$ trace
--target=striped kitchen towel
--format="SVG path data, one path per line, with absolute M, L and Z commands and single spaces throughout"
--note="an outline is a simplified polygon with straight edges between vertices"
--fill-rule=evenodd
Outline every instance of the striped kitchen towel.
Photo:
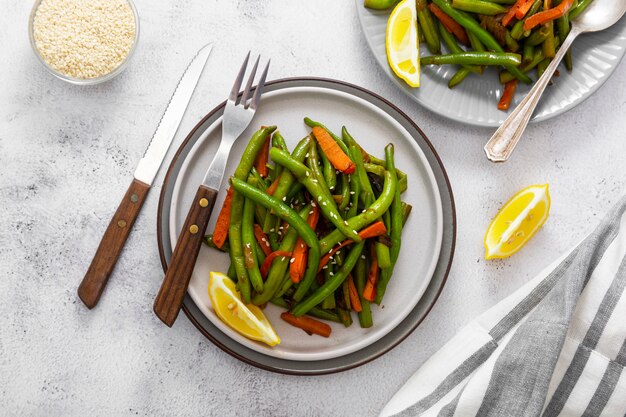
M 417 371 L 383 409 L 380 416 L 506 416 L 584 416 L 621 417 L 626 415 L 626 278 L 626 196 L 612 210 L 593 233 L 569 253 L 559 259 L 523 287 L 476 319 L 464 328 Z

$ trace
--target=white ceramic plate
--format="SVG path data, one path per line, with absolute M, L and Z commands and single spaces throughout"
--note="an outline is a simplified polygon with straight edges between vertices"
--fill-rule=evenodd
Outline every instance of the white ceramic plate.
M 447 83 L 457 70 L 458 66 L 430 66 L 422 68 L 421 88 L 412 88 L 393 74 L 387 62 L 385 47 L 385 32 L 389 11 L 378 11 L 367 9 L 363 6 L 363 0 L 356 0 L 356 7 L 364 36 L 377 61 L 389 78 L 414 100 L 433 112 L 454 120 L 478 126 L 499 126 L 509 114 L 497 109 L 497 103 L 502 93 L 503 87 L 498 80 L 498 70 L 489 68 L 483 75 L 472 74 L 452 90 L 447 87 Z M 604 83 L 616 68 L 626 51 L 626 18 L 622 18 L 617 24 L 602 32 L 581 35 L 573 44 L 573 71 L 569 72 L 561 64 L 559 77 L 554 79 L 554 84 L 547 88 L 531 120 L 536 121 L 545 120 L 560 114 L 574 107 L 586 99 Z M 510 108 L 514 109 L 532 87 L 521 83 Z
M 402 249 L 384 301 L 384 308 L 373 307 L 374 326 L 369 329 L 361 329 L 357 322 L 347 329 L 338 324 L 331 324 L 333 331 L 330 338 L 308 337 L 302 331 L 283 322 L 279 316 L 282 309 L 269 304 L 266 313 L 282 340 L 281 344 L 272 348 L 244 338 L 222 323 L 213 311 L 207 292 L 210 270 L 226 271 L 229 256 L 206 247 L 202 247 L 189 287 L 189 294 L 202 313 L 220 330 L 242 345 L 261 353 L 277 358 L 300 361 L 317 361 L 346 355 L 368 346 L 385 336 L 411 312 L 426 289 L 436 266 L 441 246 L 443 225 L 441 200 L 434 175 L 422 151 L 404 127 L 382 110 L 364 99 L 339 91 L 317 87 L 295 87 L 266 93 L 250 127 L 235 145 L 227 166 L 226 175 L 232 174 L 250 136 L 261 125 L 276 124 L 291 148 L 310 131 L 302 120 L 305 115 L 325 123 L 331 130 L 340 131 L 341 125 L 346 125 L 355 138 L 372 153 L 382 157 L 384 145 L 390 141 L 395 144 L 397 165 L 409 175 L 409 188 L 402 198 L 414 207 L 405 229 Z M 170 240 L 175 242 L 191 201 L 217 147 L 221 130 L 221 118 L 205 131 L 184 160 L 174 186 L 170 211 Z M 216 211 L 221 206 L 225 193 L 222 189 L 216 203 Z M 214 229 L 215 214 L 207 230 Z

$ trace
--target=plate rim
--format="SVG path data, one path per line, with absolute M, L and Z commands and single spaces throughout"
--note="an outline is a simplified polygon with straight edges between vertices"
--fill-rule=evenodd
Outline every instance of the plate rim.
M 462 124 L 484 128 L 498 128 L 502 122 L 495 122 L 493 123 L 457 118 L 437 108 L 432 108 L 417 96 L 413 95 L 406 89 L 398 78 L 388 73 L 386 66 L 378 57 L 375 53 L 371 38 L 366 36 L 365 25 L 363 18 L 363 11 L 358 8 L 365 8 L 359 0 L 354 0 L 357 7 L 356 13 L 358 18 L 360 30 L 369 48 L 369 52 L 385 75 L 402 93 L 412 101 L 417 103 L 423 108 L 439 116 L 451 121 Z M 590 88 L 588 94 L 581 96 L 583 98 L 568 104 L 545 116 L 539 116 L 533 115 L 529 121 L 531 123 L 540 123 L 556 117 L 569 111 L 583 103 L 598 91 L 611 77 L 626 55 L 626 47 L 622 55 L 616 60 L 615 65 L 610 68 L 607 72 L 607 76 L 599 81 Z M 614 28 L 621 24 L 626 26 L 626 17 L 623 17 L 611 27 Z M 626 27 L 621 30 L 626 32 Z M 612 29 L 608 28 L 604 31 Z M 506 114 L 506 118 L 510 114 Z
M 227 346 L 205 329 L 202 325 L 194 316 L 187 305 L 183 304 L 182 309 L 187 317 L 201 333 L 215 345 L 228 354 L 246 363 L 261 369 L 282 374 L 307 376 L 331 374 L 346 371 L 361 366 L 374 360 L 387 353 L 403 341 L 419 326 L 432 310 L 445 286 L 453 263 L 456 246 L 457 220 L 454 196 L 449 177 L 441 159 L 431 142 L 420 128 L 408 115 L 387 99 L 363 87 L 345 81 L 321 77 L 287 77 L 266 82 L 266 86 L 297 82 L 326 83 L 360 91 L 362 93 L 373 97 L 388 106 L 397 113 L 414 129 L 418 132 L 430 150 L 440 168 L 450 200 L 450 206 L 452 221 L 451 226 L 452 230 L 450 246 L 450 253 L 441 282 L 432 300 L 424 311 L 423 316 L 410 326 L 407 332 L 388 346 L 369 356 L 344 366 L 330 369 L 299 371 L 301 370 L 284 369 L 260 363 L 243 355 Z M 163 241 L 163 212 L 167 191 L 167 186 L 170 181 L 176 165 L 182 153 L 201 127 L 226 105 L 226 101 L 222 101 L 206 114 L 189 132 L 177 149 L 170 162 L 163 180 L 157 208 L 157 244 L 162 267 L 165 272 L 167 268 L 167 263 Z M 353 352 L 342 357 L 349 357 Z M 292 360 L 286 360 L 290 362 L 301 362 Z

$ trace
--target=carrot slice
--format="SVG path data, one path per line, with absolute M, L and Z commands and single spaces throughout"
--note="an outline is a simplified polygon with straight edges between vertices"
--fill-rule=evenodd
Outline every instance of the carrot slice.
M 277 177 L 272 183 L 266 190 L 266 193 L 269 195 L 273 195 L 276 190 L 277 189 L 280 177 Z
M 515 17 L 519 20 L 523 19 L 526 15 L 532 6 L 534 2 L 534 0 L 526 0 L 526 1 L 518 6 L 515 15 Z
M 262 277 L 264 278 L 266 277 L 273 262 L 277 257 L 291 257 L 291 253 L 286 251 L 282 251 L 278 250 L 270 253 L 265 260 L 261 266 L 260 271 Z
M 554 20 L 565 15 L 573 5 L 574 0 L 563 0 L 559 5 L 553 8 L 539 12 L 529 17 L 525 20 L 523 29 L 526 31 L 532 29 L 538 25 L 545 23 L 549 21 Z
M 527 2 L 529 0 L 517 0 L 510 8 L 508 11 L 503 17 L 501 22 L 504 27 L 508 26 L 511 21 L 515 18 L 517 11 L 521 5 Z
M 227 194 L 217 219 L 212 239 L 214 243 L 218 248 L 222 247 L 227 237 L 230 221 L 231 204 L 234 191 L 233 187 L 228 187 Z
M 517 87 L 518 81 L 519 80 L 515 79 L 510 81 L 505 84 L 505 87 L 502 95 L 497 107 L 500 110 L 506 111 L 509 107 Z
M 292 314 L 288 312 L 284 312 L 280 315 L 282 319 L 293 326 L 301 329 L 307 332 L 319 335 L 325 337 L 329 337 L 331 333 L 331 327 L 327 324 L 314 319 L 310 317 L 306 316 L 297 317 Z
M 305 272 L 308 255 L 308 247 L 302 238 L 299 236 L 292 256 L 293 260 L 290 263 L 290 278 L 295 283 L 299 283 Z M 319 209 L 316 205 L 310 212 L 307 221 L 311 229 L 315 230 L 319 219 Z
M 387 230 L 383 222 L 380 220 L 361 230 L 358 234 L 362 239 L 367 239 L 380 236 L 386 234 Z M 351 239 L 346 239 L 334 247 L 327 253 L 321 258 L 320 262 L 319 271 L 321 271 L 325 265 L 327 265 L 331 257 L 338 251 L 343 247 L 347 246 L 354 243 Z
M 468 46 L 470 43 L 468 36 L 464 28 L 442 10 L 436 5 L 436 4 L 432 3 L 428 5 L 429 9 L 448 31 L 454 35 L 460 42 Z
M 369 273 L 367 282 L 363 291 L 363 298 L 369 301 L 374 301 L 376 293 L 376 287 L 379 275 L 378 261 L 376 254 L 375 245 L 370 245 L 370 254 L 371 260 Z
M 268 256 L 272 251 L 271 252 L 271 247 L 269 243 L 269 241 L 266 235 L 263 231 L 260 225 L 259 225 L 255 223 L 254 226 L 254 232 L 255 238 L 264 252 L 265 256 Z
M 362 307 L 356 286 L 355 285 L 352 275 L 348 275 L 348 284 L 350 303 L 353 310 L 358 313 L 362 311 Z
M 270 143 L 270 137 L 268 136 L 263 146 L 257 156 L 255 160 L 255 167 L 258 172 L 262 178 L 266 178 L 269 172 L 267 164 L 268 164 Z
M 326 130 L 316 125 L 312 130 L 314 136 L 324 153 L 335 168 L 340 171 L 347 174 L 351 174 L 355 172 L 356 165 L 354 163 L 343 151 Z

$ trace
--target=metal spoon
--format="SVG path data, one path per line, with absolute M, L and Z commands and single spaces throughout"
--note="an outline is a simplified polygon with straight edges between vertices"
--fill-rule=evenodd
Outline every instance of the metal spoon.
M 583 13 L 572 22 L 571 30 L 548 67 L 527 95 L 502 124 L 487 143 L 484 148 L 487 158 L 493 162 L 505 162 L 509 158 L 522 135 L 545 88 L 552 77 L 558 65 L 576 37 L 584 32 L 594 32 L 606 29 L 616 23 L 626 12 L 626 0 L 594 0 Z

